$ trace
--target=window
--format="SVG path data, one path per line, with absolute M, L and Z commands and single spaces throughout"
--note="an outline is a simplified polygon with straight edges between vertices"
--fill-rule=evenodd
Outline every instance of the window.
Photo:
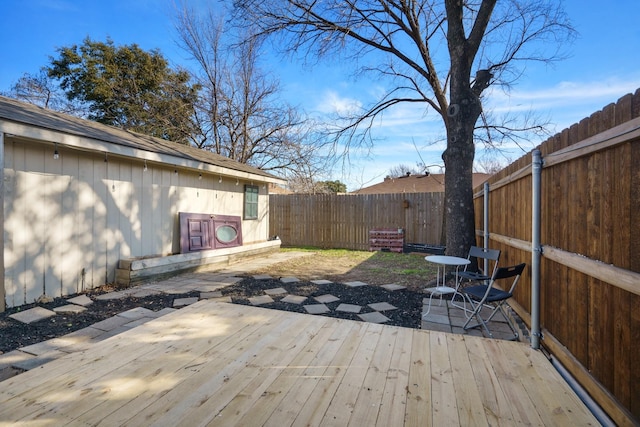
M 259 187 L 252 185 L 245 185 L 244 215 L 244 219 L 258 219 L 258 205 Z

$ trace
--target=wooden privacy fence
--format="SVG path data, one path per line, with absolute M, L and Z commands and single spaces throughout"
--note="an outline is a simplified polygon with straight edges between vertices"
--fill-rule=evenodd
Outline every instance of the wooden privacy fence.
M 541 234 L 542 254 L 540 274 L 540 319 L 542 330 L 542 345 L 571 372 L 576 379 L 618 425 L 633 425 L 640 422 L 640 369 L 635 358 L 640 354 L 640 90 L 626 96 L 550 139 L 539 147 L 543 161 L 541 176 Z M 530 153 L 490 178 L 489 215 L 490 247 L 502 250 L 501 264 L 531 263 L 532 185 Z M 530 322 L 531 298 L 531 279 L 528 271 L 519 285 L 514 306 L 526 322 Z M 475 198 L 476 224 L 479 234 L 483 234 L 483 193 L 479 192 Z
M 434 244 L 441 244 L 444 193 L 405 193 L 403 194 L 367 194 L 359 195 L 343 194 L 321 195 L 296 194 L 292 195 L 269 195 L 270 227 L 269 232 L 270 236 L 279 236 L 284 246 L 314 246 L 322 248 L 340 248 L 358 250 L 369 250 L 369 230 L 376 228 L 402 228 L 405 232 L 405 242 L 411 243 Z

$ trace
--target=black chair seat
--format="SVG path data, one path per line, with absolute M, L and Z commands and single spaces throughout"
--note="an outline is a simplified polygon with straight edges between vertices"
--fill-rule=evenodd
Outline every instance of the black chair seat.
M 479 301 L 482 300 L 486 293 L 488 286 L 486 285 L 478 285 L 466 288 L 465 288 L 464 292 L 473 298 Z M 508 292 L 494 288 L 492 288 L 486 298 L 485 302 L 492 302 L 504 300 L 512 297 L 512 294 Z

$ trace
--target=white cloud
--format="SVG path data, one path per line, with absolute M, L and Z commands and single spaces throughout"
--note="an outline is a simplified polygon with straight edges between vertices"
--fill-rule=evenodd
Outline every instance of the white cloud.
M 362 103 L 356 99 L 342 96 L 333 90 L 327 90 L 324 94 L 318 106 L 314 109 L 322 113 L 331 114 L 348 115 L 360 112 L 362 109 Z

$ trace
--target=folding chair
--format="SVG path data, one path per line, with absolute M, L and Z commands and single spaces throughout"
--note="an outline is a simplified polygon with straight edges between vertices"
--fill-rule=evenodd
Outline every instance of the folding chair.
M 477 264 L 476 263 L 477 271 L 469 270 L 468 267 L 458 273 L 460 284 L 464 281 L 471 282 L 476 282 L 483 281 L 487 283 L 495 273 L 497 268 L 501 252 L 496 249 L 486 249 L 475 246 L 471 246 L 468 256 L 468 259 L 476 258 Z M 487 267 L 488 265 L 487 271 L 483 271 L 485 259 L 488 261 Z M 469 265 L 474 266 L 473 262 Z M 492 273 L 488 273 L 490 269 Z
M 503 307 L 505 301 L 513 296 L 513 292 L 527 264 L 523 263 L 515 266 L 497 268 L 488 285 L 480 285 L 472 286 L 462 289 L 461 292 L 471 304 L 472 310 L 471 316 L 467 320 L 463 327 L 465 330 L 477 327 L 482 326 L 489 336 L 493 338 L 493 336 L 487 325 L 493 318 L 497 312 L 501 312 L 515 336 L 516 341 L 519 336 L 517 329 Z M 496 287 L 496 282 L 501 280 L 513 278 L 513 281 L 508 291 Z M 492 311 L 486 319 L 482 319 L 482 310 L 486 307 Z M 471 325 L 469 324 L 475 316 L 478 323 Z

